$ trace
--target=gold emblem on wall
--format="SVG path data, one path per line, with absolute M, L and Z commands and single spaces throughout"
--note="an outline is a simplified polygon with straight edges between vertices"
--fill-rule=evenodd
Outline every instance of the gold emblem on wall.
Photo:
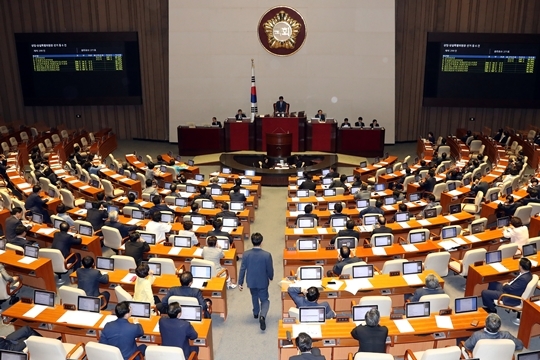
M 306 35 L 305 23 L 301 15 L 295 10 L 291 8 L 282 6 L 268 10 L 260 19 L 258 28 L 259 38 L 262 46 L 268 51 L 274 55 L 281 56 L 286 56 L 291 55 L 298 51 L 305 41 Z

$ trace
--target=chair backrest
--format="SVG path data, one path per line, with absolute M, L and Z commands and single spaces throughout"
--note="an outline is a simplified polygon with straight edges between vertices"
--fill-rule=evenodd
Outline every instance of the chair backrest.
M 148 193 L 142 193 L 142 195 L 141 195 L 143 200 L 145 201 L 149 201 L 147 202 L 151 201 L 152 194 Z
M 90 222 L 82 220 L 76 220 L 74 221 L 75 225 L 75 228 L 78 233 L 80 225 L 83 225 L 92 227 L 92 234 L 94 231 L 92 224 Z
M 532 206 L 528 205 L 524 205 L 526 206 L 521 206 L 517 208 L 514 214 L 514 216 L 520 218 L 523 224 L 523 225 L 527 225 L 531 222 L 530 221 L 532 210 Z
M 146 348 L 145 355 L 145 360 L 168 360 L 172 359 L 179 360 L 185 360 L 185 355 L 182 348 L 178 347 L 169 346 L 165 346 L 151 345 Z
M 359 301 L 359 305 L 363 306 L 364 305 L 378 305 L 378 310 L 381 316 L 390 316 L 392 309 L 392 298 L 388 296 L 363 296 Z
M 402 163 L 400 162 L 398 162 L 394 164 L 393 167 L 393 172 L 394 172 L 398 171 L 402 169 Z
M 49 185 L 51 185 L 51 181 L 47 178 L 46 177 L 42 177 L 39 179 L 39 183 L 42 189 L 45 193 L 47 193 L 49 189 Z
M 104 245 L 110 248 L 115 249 L 119 249 L 122 245 L 122 237 L 118 229 L 113 227 L 108 226 L 103 226 L 102 229 L 101 228 L 104 240 Z
M 174 206 L 175 205 L 175 201 L 176 197 L 174 196 L 166 196 L 165 199 L 165 203 L 166 205 L 170 205 Z
M 85 347 L 86 355 L 88 360 L 101 360 L 105 359 L 110 360 L 124 360 L 119 348 L 114 346 L 108 345 L 103 344 L 95 342 L 88 342 Z
M 69 190 L 65 189 L 60 189 L 60 194 L 62 199 L 62 203 L 69 208 L 74 208 L 75 206 L 74 199 L 72 194 Z
M 50 149 L 52 149 L 53 145 L 52 147 L 52 143 L 47 137 L 44 141 L 46 147 Z
M 367 265 L 367 263 L 363 261 L 359 261 L 359 262 L 352 263 L 350 264 L 346 264 L 343 268 L 341 274 L 344 275 L 350 275 L 352 278 L 352 274 L 353 268 L 354 266 L 363 265 Z
M 478 249 L 472 249 L 467 251 L 464 256 L 462 260 L 462 272 L 459 274 L 463 276 L 468 276 L 468 270 L 470 265 L 474 264 L 475 262 L 482 261 L 485 259 L 486 249 L 480 248 Z
M 198 266 L 210 266 L 211 268 L 211 277 L 216 277 L 217 271 L 214 262 L 208 260 L 198 259 L 193 258 L 191 262 L 191 265 Z
M 513 341 L 509 339 L 480 339 L 476 344 L 473 350 L 473 358 L 486 359 L 511 360 L 513 357 L 515 349 L 515 345 Z
M 481 218 L 477 219 L 472 221 L 469 225 L 468 227 L 468 231 L 471 232 L 473 226 L 477 224 L 483 224 L 484 231 L 485 230 L 487 229 L 487 225 L 488 219 L 484 217 Z
M 140 181 L 142 189 L 146 188 L 145 187 L 146 178 L 144 174 L 139 173 L 135 174 L 137 175 L 137 180 Z
M 75 287 L 63 285 L 58 290 L 58 291 L 60 298 L 62 304 L 69 304 L 76 305 L 77 307 L 78 301 L 78 297 L 81 296 L 86 296 L 86 292 L 82 289 L 77 288 Z
M 138 208 L 130 206 L 124 206 L 122 209 L 123 215 L 131 217 L 132 215 L 133 210 L 139 210 Z
M 344 188 L 342 187 L 337 187 L 335 188 L 336 192 L 336 195 L 343 195 L 344 193 Z
M 175 275 L 176 271 L 175 264 L 173 260 L 169 258 L 150 258 L 148 261 L 151 263 L 157 263 L 161 264 L 161 273 L 164 274 L 168 274 Z
M 104 190 L 106 196 L 110 197 L 114 197 L 114 189 L 111 182 L 110 181 L 106 179 L 102 179 L 101 182 L 103 186 Z
M 540 236 L 536 236 L 528 239 L 527 244 L 535 244 L 537 249 L 540 249 Z
M 53 190 L 54 192 L 54 198 L 60 198 L 60 194 L 59 190 L 55 185 L 49 184 L 49 190 Z
M 494 188 L 489 188 L 485 195 L 485 199 L 487 200 L 491 200 L 491 196 L 493 193 L 497 193 L 501 190 L 497 187 L 492 187 Z
M 32 360 L 41 360 L 62 359 L 66 359 L 67 354 L 65 348 L 60 340 L 46 337 L 35 336 L 31 336 L 26 340 L 26 344 Z
M 6 191 L 0 191 L 0 196 L 2 197 L 3 207 L 9 210 L 10 209 L 12 208 L 12 199 L 8 192 Z
M 197 299 L 198 298 L 186 296 L 171 296 L 168 301 L 169 305 L 170 304 L 174 302 L 178 302 L 181 306 L 186 305 L 190 305 L 195 306 L 200 305 Z
M 429 253 L 426 257 L 424 263 L 424 270 L 431 270 L 437 273 L 441 277 L 448 276 L 448 265 L 450 260 L 451 254 L 446 251 L 442 251 L 438 252 Z
M 394 360 L 394 359 L 393 355 L 385 353 L 381 353 L 363 352 L 357 352 L 354 357 L 354 360 Z
M 441 154 L 446 153 L 450 158 L 451 152 L 450 146 L 446 145 L 445 145 L 438 147 L 438 154 L 443 155 Z
M 15 137 L 10 137 L 9 140 L 11 145 L 13 146 L 17 146 L 18 144 L 18 143 Z
M 136 264 L 134 258 L 130 256 L 122 255 L 113 255 L 110 257 L 114 259 L 114 264 L 115 270 L 119 269 L 120 270 L 125 270 L 134 269 L 136 268 Z
M 444 183 L 440 183 L 436 184 L 433 190 L 433 194 L 435 197 L 436 201 L 440 201 L 441 194 L 445 191 L 448 191 L 448 187 L 446 183 L 442 182 Z
M 386 174 L 386 168 L 381 168 L 376 171 L 375 177 L 376 183 L 377 181 L 379 176 Z
M 415 180 L 415 175 L 410 175 L 406 177 L 405 178 L 403 184 L 404 188 L 406 189 L 408 184 L 413 183 Z
M 457 346 L 450 346 L 448 347 L 439 348 L 433 349 L 429 349 L 424 352 L 422 356 L 419 360 L 459 360 L 461 356 L 461 349 Z
M 389 260 L 384 263 L 381 272 L 383 274 L 389 274 L 390 272 L 397 271 L 401 272 L 402 270 L 402 265 L 403 263 L 409 261 L 406 259 L 396 259 L 392 260 Z
M 8 144 L 6 143 L 8 142 L 2 142 L 1 144 L 2 150 L 4 153 L 8 153 L 10 150 L 10 148 Z
M 10 293 L 9 295 L 6 287 L 7 283 L 7 282 L 1 275 L 0 278 L 0 300 L 5 300 L 9 298 L 10 298 Z
M 62 130 L 60 133 L 62 138 L 64 139 L 68 139 L 69 138 L 69 134 L 68 134 L 67 130 Z
M 479 151 L 482 144 L 482 141 L 480 140 L 472 140 L 470 144 L 470 152 L 477 152 Z
M 124 289 L 119 285 L 117 285 L 114 289 L 118 302 L 127 301 L 132 301 L 133 299 L 132 295 L 130 294 Z
M 56 249 L 44 248 L 39 248 L 39 257 L 42 257 L 50 259 L 52 263 L 53 271 L 56 273 L 65 273 L 68 271 L 66 268 L 64 263 L 65 259 L 60 250 Z
M 25 203 L 22 201 L 16 198 L 13 198 L 12 201 L 14 207 L 19 207 L 23 210 L 23 214 L 26 213 Z
M 512 243 L 508 243 L 510 244 L 503 244 L 499 246 L 498 250 L 501 250 L 502 259 L 508 258 L 512 258 L 516 253 L 518 249 L 518 244 Z
M 450 306 L 450 297 L 446 294 L 435 294 L 431 295 L 425 295 L 420 298 L 420 302 L 426 302 L 426 301 L 430 303 L 430 312 L 433 313 L 437 313 L 441 310 L 444 309 L 448 309 Z
M 533 296 L 535 290 L 538 283 L 539 277 L 537 274 L 533 274 L 531 281 L 528 283 L 526 288 L 522 294 L 521 296 L 523 300 L 526 300 Z
M 53 134 L 51 138 L 52 138 L 52 139 L 55 144 L 59 144 L 61 141 L 61 140 L 58 134 Z
M 18 252 L 24 253 L 24 249 L 21 246 L 15 245 L 11 243 L 6 243 L 6 249 L 9 249 L 15 251 L 20 251 Z

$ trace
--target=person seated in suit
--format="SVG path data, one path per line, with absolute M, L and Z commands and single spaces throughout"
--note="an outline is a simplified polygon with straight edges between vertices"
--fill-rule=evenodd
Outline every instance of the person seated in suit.
M 376 119 L 373 119 L 371 123 L 370 122 L 370 126 L 373 130 L 373 128 L 379 128 L 380 126 Z
M 437 183 L 437 181 L 435 177 L 435 171 L 431 170 L 430 170 L 426 176 L 424 180 L 419 183 L 419 190 L 426 192 L 433 192 L 434 188 Z
M 19 224 L 15 229 L 15 238 L 10 241 L 8 241 L 8 243 L 21 247 L 24 249 L 24 246 L 29 245 L 37 245 L 39 244 L 33 242 L 26 239 L 27 232 L 27 228 L 23 224 Z
M 420 166 L 414 173 L 415 175 L 419 175 L 421 170 L 429 170 L 430 168 L 427 164 L 425 160 L 421 160 L 420 162 Z
M 312 338 L 308 334 L 304 332 L 300 332 L 296 338 L 295 341 L 299 354 L 290 357 L 289 360 L 326 360 L 325 356 L 321 355 L 320 349 L 312 347 Z
M 342 123 L 340 127 L 341 129 L 346 128 L 350 129 L 351 128 L 351 124 L 349 122 L 348 118 L 344 118 L 344 122 Z
M 128 201 L 129 202 L 124 205 L 126 206 L 133 207 L 138 209 L 140 210 L 144 209 L 139 204 L 135 202 L 137 198 L 136 198 L 135 194 L 131 193 L 128 193 L 127 197 Z
M 234 186 L 231 190 L 229 194 L 230 200 L 231 202 L 236 201 L 240 202 L 244 202 L 247 200 L 245 195 L 244 194 L 240 192 L 240 187 L 236 186 Z
M 356 127 L 364 128 L 365 126 L 365 122 L 364 124 L 363 119 L 362 117 L 358 117 L 357 123 L 356 121 L 354 125 Z
M 193 202 L 199 199 L 209 200 L 214 201 L 211 195 L 212 194 L 207 193 L 207 191 L 206 187 L 202 186 L 199 189 L 199 194 L 197 195 L 193 198 Z
M 343 174 L 339 176 L 339 180 L 333 180 L 329 187 L 330 189 L 340 187 L 344 189 L 344 191 L 348 191 L 348 188 L 346 184 L 347 179 L 347 175 Z
M 354 193 L 354 199 L 357 200 L 361 200 L 361 199 L 365 200 L 369 200 L 371 197 L 371 192 L 368 186 L 369 185 L 365 183 L 361 183 L 360 188 L 359 190 Z
M 194 224 L 190 221 L 188 220 L 183 222 L 183 229 L 178 231 L 178 236 L 182 236 L 189 237 L 191 240 L 191 246 L 195 246 L 199 245 L 199 241 L 196 235 L 192 230 Z
M 392 233 L 392 229 L 391 228 L 386 226 L 387 221 L 385 217 L 383 216 L 379 216 L 376 223 L 371 235 L 378 234 L 383 234 L 387 233 L 391 234 Z
M 25 202 L 25 206 L 26 210 L 35 213 L 43 215 L 43 223 L 51 224 L 50 216 L 47 210 L 47 204 L 48 200 L 44 200 L 38 195 L 41 191 L 41 186 L 35 184 L 32 189 L 32 193 L 28 197 Z
M 55 233 L 53 239 L 51 246 L 52 249 L 58 249 L 66 260 L 71 254 L 71 250 L 72 246 L 79 246 L 82 242 L 82 238 L 78 234 L 74 236 L 68 233 L 70 227 L 67 222 L 62 222 L 59 228 L 60 231 Z M 74 271 L 80 267 L 81 256 L 79 252 L 74 252 L 75 260 L 71 260 L 70 263 L 74 263 L 73 267 Z
M 304 307 L 322 306 L 325 307 L 326 317 L 327 319 L 336 317 L 336 313 L 332 310 L 328 302 L 324 302 L 318 303 L 320 295 L 318 288 L 313 286 L 306 289 L 301 289 L 300 287 L 290 286 L 288 289 L 288 293 L 295 304 L 297 308 Z
M 399 213 L 406 213 L 408 212 L 408 208 L 404 203 L 400 203 L 398 206 L 398 210 L 397 210 L 396 214 Z M 396 220 L 396 215 L 394 214 L 392 218 L 392 222 L 395 222 Z
M 380 317 L 380 312 L 376 309 L 370 309 L 365 316 L 365 325 L 359 325 L 351 331 L 351 336 L 359 342 L 359 352 L 386 353 L 386 341 L 388 334 L 388 327 L 379 325 Z
M 214 127 L 222 128 L 222 123 L 219 121 L 218 121 L 216 117 L 212 117 L 212 119 L 211 126 Z
M 152 179 L 149 179 L 148 176 L 145 182 L 146 187 L 145 188 L 142 192 L 142 194 L 149 194 L 151 198 L 152 197 L 158 194 L 158 191 Z
M 329 172 L 325 176 L 325 178 L 339 178 L 340 174 L 337 171 L 337 170 L 336 166 L 332 166 L 329 168 Z
M 163 158 L 161 154 L 158 154 L 156 157 L 156 165 L 168 165 L 166 161 Z
M 57 214 L 55 215 L 57 216 L 67 223 L 70 227 L 74 227 L 75 225 L 74 219 L 70 217 L 67 213 L 67 208 L 63 203 L 59 203 L 61 204 L 58 204 L 56 210 Z
M 117 320 L 107 323 L 101 332 L 101 336 L 99 338 L 99 343 L 114 346 L 120 349 L 121 352 L 124 359 L 130 359 L 133 354 L 137 351 L 139 351 L 144 355 L 147 346 L 144 344 L 137 346 L 136 339 L 144 334 L 144 330 L 141 324 L 130 323 L 128 320 L 131 316 L 131 310 L 129 302 L 124 301 L 117 304 L 115 308 L 115 313 L 117 317 Z
M 524 346 L 522 341 L 511 334 L 507 331 L 500 331 L 501 323 L 501 318 L 496 314 L 491 313 L 487 315 L 485 323 L 485 329 L 474 332 L 465 342 L 464 345 L 467 350 L 473 351 L 478 341 L 484 339 L 508 339 L 513 341 L 515 345 L 515 351 L 522 350 Z
M 193 202 L 190 207 L 191 211 L 185 214 L 190 216 L 193 215 L 200 215 L 199 211 L 199 207 L 200 208 L 198 204 Z
M 149 162 L 145 165 L 147 165 L 147 169 L 145 171 L 145 176 L 146 180 L 145 183 L 146 187 L 143 191 L 144 194 L 146 189 L 147 188 L 150 186 L 148 185 L 149 183 L 151 187 L 152 185 L 152 183 L 155 177 L 154 172 L 155 165 L 153 162 Z M 150 182 L 147 181 L 151 180 L 150 181 Z
M 431 132 L 428 132 L 427 140 L 429 141 L 431 145 L 435 145 L 436 141 L 434 134 L 434 133 L 430 131 Z
M 354 175 L 354 179 L 351 185 L 351 187 L 361 187 L 363 183 L 359 174 L 355 174 L 357 175 Z
M 162 199 L 161 195 L 157 194 L 152 197 L 152 201 L 154 205 L 153 207 L 148 210 L 148 214 L 150 217 L 157 212 L 168 211 L 168 212 L 172 212 L 172 210 L 164 203 L 162 203 Z
M 321 120 L 321 121 L 325 121 L 326 120 L 326 116 L 320 108 L 315 116 L 315 118 L 317 118 Z
M 140 237 L 140 234 L 135 232 L 135 233 L 130 234 L 129 239 L 124 245 L 125 247 L 124 255 L 133 257 L 137 266 L 142 262 L 144 253 L 150 251 L 150 246 L 145 240 Z
M 463 179 L 463 175 L 459 172 L 457 168 L 454 168 L 452 169 L 446 173 L 446 180 L 448 181 L 457 180 L 459 181 Z
M 275 163 L 273 159 L 265 155 L 262 161 L 259 161 L 259 167 L 263 169 L 270 169 L 274 167 L 275 165 Z
M 489 184 L 485 181 L 481 181 L 481 180 L 477 178 L 478 179 L 474 179 L 473 185 L 471 187 L 471 191 L 475 193 L 476 194 L 480 191 L 482 191 L 483 195 L 485 196 L 489 188 Z
M 148 222 L 146 226 L 146 231 L 152 233 L 156 235 L 156 243 L 164 240 L 167 238 L 166 234 L 170 232 L 172 228 L 171 222 L 165 223 L 161 222 L 162 217 L 162 213 L 158 211 L 152 214 L 151 221 Z
M 280 96 L 278 101 L 274 104 L 274 116 L 288 116 L 289 106 L 284 100 L 283 96 Z
M 213 221 L 213 225 L 214 229 L 213 230 L 208 232 L 206 236 L 219 236 L 226 237 L 228 238 L 231 245 L 232 245 L 233 241 L 233 237 L 230 233 L 223 231 L 221 231 L 223 224 L 222 220 L 218 219 Z
M 527 193 L 529 193 L 530 194 L 532 190 L 537 190 L 535 191 L 540 192 L 540 188 L 538 179 L 536 177 L 532 177 L 534 178 L 531 178 L 530 182 L 527 188 Z
M 521 199 L 521 203 L 525 204 L 523 205 L 527 205 L 530 203 L 540 203 L 540 192 L 535 188 L 531 188 L 533 189 L 527 189 L 528 195 L 525 197 Z
M 351 236 L 354 237 L 359 240 L 360 238 L 360 234 L 357 230 L 353 230 L 356 225 L 354 221 L 355 220 L 348 220 L 346 223 L 346 229 L 340 230 L 338 231 L 337 235 L 333 238 L 331 239 L 330 244 L 333 246 L 337 237 L 347 237 Z
M 436 199 L 434 195 L 433 194 L 429 194 L 426 198 L 427 205 L 425 206 L 424 210 L 435 208 L 435 207 L 440 205 L 440 203 L 436 201 Z
M 329 223 L 331 226 L 332 220 L 332 219 L 337 218 L 343 218 L 347 220 L 349 219 L 349 216 L 346 215 L 342 213 L 343 209 L 343 207 L 342 203 L 336 203 L 334 207 L 333 214 L 331 214 L 329 219 Z
M 341 275 L 344 267 L 345 267 L 345 265 L 351 264 L 362 261 L 362 260 L 355 256 L 351 256 L 351 250 L 350 248 L 346 246 L 342 246 L 340 249 L 339 254 L 337 258 L 338 260 L 336 264 L 334 266 L 331 272 L 336 275 Z M 330 274 L 329 277 L 331 277 Z
M 17 226 L 22 225 L 26 230 L 30 230 L 32 226 L 25 227 L 22 222 L 23 215 L 24 215 L 23 211 L 21 207 L 16 206 L 11 209 L 11 215 L 5 221 L 4 235 L 5 235 L 7 241 L 10 242 L 14 241 L 17 236 L 16 231 Z
M 482 290 L 481 295 L 485 311 L 489 313 L 496 313 L 496 308 L 494 302 L 497 299 L 503 294 L 510 294 L 519 297 L 522 295 L 532 278 L 530 271 L 532 265 L 530 260 L 527 258 L 521 258 L 519 262 L 519 275 L 509 282 L 502 284 L 498 282 L 490 282 L 487 290 Z M 519 305 L 520 300 L 506 297 L 503 300 L 504 305 L 513 306 Z
M 110 293 L 107 291 L 99 292 L 99 284 L 108 284 L 109 280 L 108 274 L 103 274 L 98 270 L 94 268 L 94 261 L 93 257 L 89 256 L 85 256 L 82 260 L 82 265 L 83 267 L 76 270 L 77 278 L 77 288 L 84 290 L 87 296 L 92 296 L 94 297 L 103 296 L 102 302 L 102 306 L 107 305 L 110 299 Z
M 181 196 L 178 190 L 178 189 L 177 185 L 173 183 L 173 184 L 170 185 L 170 194 L 169 192 L 168 196 L 171 196 L 175 198 L 180 198 Z
M 29 337 L 34 336 L 42 337 L 43 336 L 28 326 L 24 326 L 14 331 L 9 334 L 10 335 L 0 337 L 0 349 L 5 350 L 17 352 L 22 352 L 26 347 L 26 341 Z M 9 358 L 10 354 L 4 354 Z
M 304 189 L 308 190 L 315 191 L 316 187 L 316 185 L 314 181 L 313 182 L 313 177 L 312 175 L 308 173 L 304 173 L 304 176 L 305 180 L 299 185 L 298 189 Z
M 94 232 L 100 230 L 105 223 L 108 218 L 108 213 L 103 207 L 102 203 L 96 201 L 92 203 L 92 207 L 87 210 L 86 221 L 92 225 Z
M 497 207 L 497 212 L 501 214 L 501 216 L 513 216 L 518 207 L 521 206 L 521 202 L 516 202 L 514 201 L 514 197 L 512 195 L 508 195 L 505 202 L 503 203 L 499 203 Z
M 246 114 L 243 113 L 242 109 L 238 109 L 236 116 L 235 114 L 235 119 L 237 120 L 241 120 L 245 118 L 246 118 Z
M 318 223 L 318 215 L 312 213 L 313 209 L 313 205 L 311 204 L 309 204 L 305 206 L 304 210 L 304 214 L 301 214 L 297 216 L 296 225 L 298 225 L 299 219 L 304 218 L 312 218 L 317 220 Z
M 209 314 L 207 309 L 208 307 L 207 303 L 203 297 L 200 289 L 194 288 L 190 288 L 193 281 L 193 274 L 189 271 L 185 271 L 179 275 L 179 277 L 181 286 L 171 287 L 167 293 L 162 299 L 161 304 L 158 304 L 157 307 L 160 313 L 167 312 L 168 302 L 171 296 L 183 296 L 196 298 L 203 309 L 206 318 L 210 318 L 210 314 Z
M 221 211 L 216 214 L 215 219 L 226 217 L 237 217 L 237 214 L 234 212 L 229 210 L 229 204 L 226 202 L 225 202 L 221 204 Z
M 159 329 L 161 337 L 161 346 L 172 346 L 181 348 L 183 350 L 185 358 L 188 358 L 191 353 L 195 351 L 198 355 L 199 350 L 199 346 L 191 346 L 189 340 L 195 340 L 198 336 L 198 334 L 191 323 L 188 321 L 181 319 L 181 315 L 182 309 L 178 302 L 173 302 L 166 307 L 168 317 L 161 317 L 159 320 Z
M 209 178 L 209 183 L 210 183 L 208 187 L 212 189 L 215 188 L 221 189 L 222 188 L 220 184 L 219 183 L 219 178 L 216 176 Z
M 129 233 L 137 229 L 139 227 L 136 225 L 125 225 L 118 221 L 118 212 L 116 211 L 111 211 L 109 214 L 108 219 L 103 226 L 107 226 L 112 227 L 118 229 L 122 238 L 129 236 Z
M 503 135 L 504 130 L 502 128 L 500 129 L 499 129 L 495 135 L 494 134 L 493 140 L 499 142 L 500 140 Z
M 382 209 L 383 203 L 383 201 L 381 199 L 377 199 L 375 205 L 375 207 L 371 206 L 371 205 L 362 210 L 359 214 L 359 215 L 361 219 L 365 214 L 377 214 L 384 215 L 384 210 Z
M 511 217 L 509 226 L 504 227 L 503 232 L 503 237 L 509 239 L 511 243 L 517 243 L 519 250 L 521 250 L 523 245 L 526 245 L 529 239 L 529 232 L 528 227 L 524 225 L 519 217 Z
M 445 294 L 445 290 L 441 287 L 437 278 L 434 274 L 428 274 L 425 279 L 425 285 L 423 288 L 419 288 L 414 291 L 414 294 L 405 297 L 407 301 L 407 298 L 411 302 L 418 302 L 422 296 L 426 295 L 430 295 Z

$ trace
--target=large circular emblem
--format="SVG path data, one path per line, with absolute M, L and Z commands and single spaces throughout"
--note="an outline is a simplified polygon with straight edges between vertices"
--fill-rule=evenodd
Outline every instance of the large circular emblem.
M 305 23 L 301 15 L 295 9 L 288 7 L 280 6 L 269 9 L 261 18 L 258 25 L 258 35 L 262 46 L 270 53 L 277 56 L 288 56 L 293 54 L 299 50 L 305 41 L 307 33 Z

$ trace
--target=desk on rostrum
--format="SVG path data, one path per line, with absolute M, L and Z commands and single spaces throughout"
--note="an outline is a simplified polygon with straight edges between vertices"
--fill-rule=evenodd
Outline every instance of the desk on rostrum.
M 328 287 L 328 282 L 337 280 L 334 278 L 323 277 L 322 281 L 323 291 L 320 292 L 319 302 L 323 301 L 327 301 L 335 312 L 351 312 L 351 300 L 358 301 L 359 298 L 366 296 L 377 296 L 381 295 L 390 296 L 392 300 L 392 308 L 402 308 L 404 304 L 404 294 L 413 293 L 415 289 L 424 286 L 424 284 L 413 285 L 409 285 L 402 276 L 391 276 L 387 274 L 377 275 L 369 279 L 373 287 L 369 289 L 364 289 L 360 290 L 355 294 L 345 290 L 346 284 L 344 280 L 342 285 L 338 290 L 333 290 Z M 282 313 L 287 314 L 290 307 L 295 307 L 294 303 L 287 292 L 289 285 L 287 281 L 283 281 L 281 285 Z M 427 275 L 432 274 L 436 275 L 441 286 L 444 287 L 444 279 L 439 276 L 433 271 L 428 270 L 418 274 L 423 283 Z
M 437 327 L 436 318 L 437 314 L 433 313 L 430 317 L 411 319 L 407 319 L 414 329 L 414 333 L 400 333 L 394 321 L 387 317 L 381 317 L 380 324 L 388 327 L 388 335 L 391 341 L 387 345 L 387 352 L 395 356 L 403 356 L 406 349 L 417 351 L 456 345 L 456 339 L 470 337 L 473 332 L 480 330 L 484 327 L 487 313 L 482 308 L 477 311 L 468 313 L 448 315 L 452 320 L 453 329 L 445 329 Z M 320 348 L 321 352 L 327 359 L 340 360 L 346 360 L 349 353 L 357 353 L 359 346 L 358 341 L 352 338 L 350 333 L 356 326 L 354 322 L 338 322 L 334 319 L 329 319 L 321 326 L 322 334 L 322 339 L 314 339 L 314 346 Z M 285 324 L 280 320 L 278 326 L 278 346 L 280 354 L 280 359 L 285 360 L 298 353 L 296 347 L 283 347 L 283 341 L 287 339 L 286 331 L 292 332 L 293 324 Z M 479 321 L 476 327 L 470 324 L 475 320 Z
M 212 301 L 212 308 L 213 312 L 219 315 L 226 320 L 227 316 L 227 303 L 226 278 L 219 277 L 215 277 L 208 280 L 207 286 L 201 289 L 204 298 L 210 298 Z M 132 295 L 134 292 L 134 282 L 123 282 L 122 280 L 130 272 L 127 270 L 116 270 L 108 273 L 109 277 L 109 284 L 100 284 L 101 291 L 106 290 L 111 294 L 110 301 L 113 304 L 118 302 L 114 288 L 119 285 Z M 162 298 L 166 295 L 169 289 L 176 286 L 181 286 L 178 275 L 166 274 L 160 276 L 156 276 L 152 285 L 153 293 Z M 72 283 L 77 283 L 77 274 L 74 272 L 70 274 L 70 279 Z M 133 277 L 136 278 L 136 276 L 133 272 Z
M 99 333 L 102 328 L 100 325 L 107 315 L 111 315 L 111 311 L 101 311 L 102 317 L 92 326 L 79 325 L 63 323 L 56 321 L 67 311 L 60 305 L 47 308 L 34 318 L 30 318 L 22 316 L 35 305 L 19 302 L 6 310 L 2 313 L 5 323 L 12 323 L 17 330 L 24 326 L 28 326 L 36 330 L 45 337 L 54 338 L 61 336 L 63 342 L 73 343 L 99 341 Z M 198 359 L 213 360 L 213 347 L 212 324 L 211 319 L 204 319 L 200 322 L 191 322 L 198 334 L 198 338 L 194 341 L 190 341 L 191 344 L 199 347 Z M 138 344 L 156 345 L 161 344 L 161 340 L 160 333 L 154 331 L 156 325 L 159 320 L 160 316 L 152 316 L 148 319 L 137 319 L 144 329 L 145 336 L 137 339 Z M 134 318 L 130 318 L 130 322 L 134 322 Z

